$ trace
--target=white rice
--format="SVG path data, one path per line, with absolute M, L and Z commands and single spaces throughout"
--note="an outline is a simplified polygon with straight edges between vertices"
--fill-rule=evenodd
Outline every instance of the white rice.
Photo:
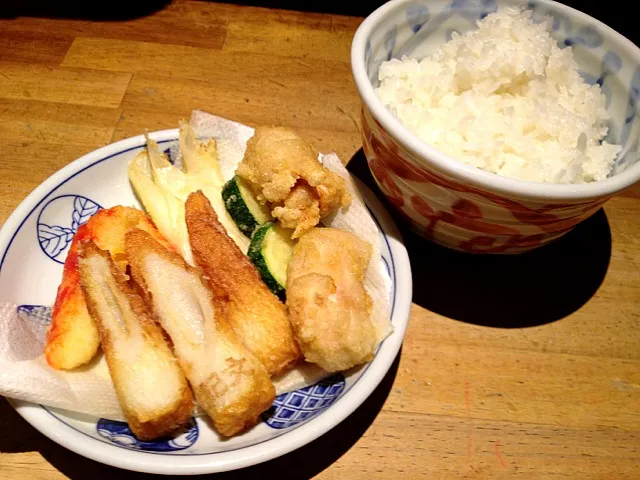
M 588 86 L 578 72 L 571 48 L 560 48 L 549 34 L 550 22 L 537 24 L 532 21 L 532 12 L 510 7 L 489 15 L 477 23 L 478 28 L 461 35 L 456 34 L 434 54 L 420 61 L 406 57 L 385 62 L 380 67 L 377 94 L 390 111 L 409 129 L 428 144 L 458 160 L 499 175 L 530 181 L 557 183 L 582 183 L 606 179 L 621 147 L 600 141 L 607 135 L 609 117 L 605 109 L 605 98 L 598 85 Z

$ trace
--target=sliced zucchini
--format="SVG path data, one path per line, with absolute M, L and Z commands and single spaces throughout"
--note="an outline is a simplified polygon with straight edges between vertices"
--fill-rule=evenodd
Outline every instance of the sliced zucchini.
M 257 228 L 252 238 L 247 255 L 251 260 L 258 270 L 263 280 L 272 292 L 284 300 L 285 294 L 287 275 L 287 269 L 295 242 L 290 238 L 293 230 L 283 228 L 273 222 L 269 222 Z
M 227 210 L 238 227 L 247 237 L 251 238 L 256 228 L 272 220 L 268 206 L 260 204 L 254 196 L 249 186 L 239 176 L 235 176 L 225 184 L 222 190 L 222 198 L 225 204 Z

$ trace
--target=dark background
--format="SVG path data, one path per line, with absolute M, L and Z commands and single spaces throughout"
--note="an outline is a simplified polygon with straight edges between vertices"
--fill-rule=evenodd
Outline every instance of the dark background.
M 145 15 L 162 8 L 171 0 L 112 0 L 108 2 L 73 1 L 67 0 L 24 0 L 19 2 L 12 0 L 0 0 L 0 17 L 9 17 L 19 15 L 27 15 L 43 17 L 53 17 L 109 19 L 118 20 Z M 597 18 L 638 44 L 640 40 L 635 12 L 636 1 L 626 0 L 597 1 L 593 0 L 567 0 L 562 2 Z M 323 13 L 330 13 L 365 17 L 385 2 L 380 0 L 238 0 L 230 3 Z
M 582 11 L 598 19 L 618 31 L 637 44 L 640 42 L 640 32 L 638 32 L 638 18 L 635 12 L 636 1 L 630 0 L 611 0 L 607 1 L 583 0 L 563 0 L 562 3 Z M 359 16 L 364 17 L 386 2 L 382 0 L 345 0 L 341 1 L 335 0 L 311 0 L 305 1 L 297 0 L 239 0 L 231 3 L 278 8 Z

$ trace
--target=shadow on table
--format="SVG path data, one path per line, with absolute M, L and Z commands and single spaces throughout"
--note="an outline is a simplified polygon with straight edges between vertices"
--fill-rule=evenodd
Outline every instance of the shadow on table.
M 13 1 L 0 2 L 0 18 L 12 18 L 18 16 L 28 16 L 50 18 L 63 18 L 91 20 L 126 20 L 153 14 L 166 6 L 172 0 L 112 0 L 108 2 L 84 2 L 72 0 L 23 0 L 19 2 Z M 363 0 L 356 2 L 337 0 L 229 0 L 225 2 L 216 2 L 212 0 L 197 0 L 202 2 L 220 3 L 311 12 L 365 17 L 385 3 L 385 0 Z M 631 39 L 634 43 L 638 43 L 638 33 L 634 15 L 620 15 L 621 10 L 627 7 L 627 0 L 616 0 L 607 3 L 581 0 L 564 0 L 564 3 L 593 16 Z
M 172 0 L 137 0 L 133 1 L 115 0 L 108 2 L 80 2 L 68 0 L 53 2 L 49 0 L 25 0 L 20 2 L 0 2 L 0 19 L 24 16 L 56 19 L 57 18 L 108 21 L 124 21 L 151 15 L 169 5 Z M 231 3 L 238 5 L 272 8 L 320 13 L 365 16 L 384 2 L 370 0 L 364 3 L 342 2 L 331 0 L 320 2 L 307 2 L 280 0 L 240 0 L 229 2 L 214 2 L 210 0 L 199 0 L 204 2 L 215 3 Z
M 219 480 L 248 480 L 281 477 L 286 473 L 286 478 L 298 480 L 312 478 L 335 462 L 351 448 L 364 434 L 380 412 L 391 390 L 397 373 L 400 357 L 400 352 L 380 384 L 358 409 L 329 432 L 310 443 L 288 454 L 270 461 L 240 470 L 212 475 L 208 478 Z M 101 478 L 116 478 L 120 480 L 151 478 L 158 478 L 157 476 L 126 471 L 100 464 L 69 451 L 43 436 L 20 417 L 5 399 L 0 398 L 0 424 L 4 433 L 0 438 L 0 453 L 9 453 L 37 451 L 52 465 L 65 475 L 72 479 Z
M 240 5 L 288 10 L 301 11 L 313 13 L 321 13 L 343 15 L 365 17 L 385 3 L 385 0 L 365 0 L 355 1 L 333 0 L 313 0 L 309 1 L 291 0 L 231 0 L 218 3 L 231 3 L 236 5 Z M 212 2 L 212 0 L 199 0 L 197 1 Z
M 137 0 L 133 1 L 117 0 L 112 0 L 108 2 L 83 2 L 68 0 L 53 1 L 47 0 L 23 0 L 19 2 L 11 1 L 0 2 L 0 18 L 13 18 L 21 16 L 48 18 L 54 19 L 58 18 L 107 21 L 123 21 L 150 15 L 164 8 L 172 0 Z
M 18 16 L 27 16 L 49 18 L 59 18 L 93 20 L 127 20 L 153 14 L 169 4 L 172 0 L 138 0 L 134 1 L 114 0 L 107 2 L 80 2 L 69 0 L 64 0 L 53 2 L 49 0 L 24 0 L 20 2 L 0 2 L 0 18 L 12 18 Z M 227 2 L 215 2 L 211 0 L 198 0 L 207 3 L 229 3 L 238 5 L 331 14 L 358 16 L 364 17 L 383 4 L 385 0 L 366 0 L 358 2 L 347 2 L 335 0 L 312 1 L 286 0 L 231 0 Z
M 27 16 L 49 18 L 60 18 L 110 21 L 127 20 L 153 14 L 163 8 L 173 0 L 112 0 L 108 2 L 93 2 L 69 0 L 23 0 L 19 2 L 13 1 L 0 2 L 0 18 L 12 18 L 18 16 Z M 216 2 L 212 0 L 197 0 L 201 2 L 219 3 L 310 12 L 365 17 L 385 3 L 385 0 L 363 0 L 356 2 L 337 0 L 229 0 L 225 2 Z M 598 19 L 623 34 L 635 43 L 638 43 L 638 33 L 634 15 L 620 15 L 621 11 L 628 6 L 626 0 L 616 0 L 607 3 L 581 0 L 564 0 L 563 3 L 580 10 Z
M 503 328 L 518 328 L 545 324 L 561 319 L 577 310 L 591 298 L 602 283 L 608 268 L 611 252 L 611 233 L 605 213 L 602 209 L 559 240 L 531 252 L 518 255 L 481 255 L 458 252 L 439 246 L 420 237 L 403 226 L 386 201 L 385 205 L 392 214 L 401 230 L 410 257 L 413 279 L 413 302 L 431 311 L 450 318 L 473 324 Z M 368 169 L 364 155 L 361 149 L 350 161 L 348 169 L 383 198 Z
M 365 17 L 381 6 L 385 4 L 387 0 L 362 0 L 358 1 L 328 0 L 229 0 L 221 3 L 229 3 L 241 5 L 310 12 Z M 562 3 L 579 10 L 592 16 L 619 32 L 637 44 L 640 37 L 637 27 L 636 17 L 632 15 L 622 15 L 621 11 L 628 8 L 628 0 L 612 0 L 608 2 L 597 2 L 593 0 L 563 0 Z M 198 1 L 216 3 L 212 0 L 198 0 Z M 423 0 L 427 5 L 429 0 Z

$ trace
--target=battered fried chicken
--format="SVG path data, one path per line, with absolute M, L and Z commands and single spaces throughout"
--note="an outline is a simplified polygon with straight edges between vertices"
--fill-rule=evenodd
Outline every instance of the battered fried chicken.
M 272 215 L 280 221 L 283 227 L 294 229 L 293 238 L 297 238 L 318 224 L 320 220 L 339 208 L 349 206 L 351 199 L 343 178 L 324 167 L 318 160 L 318 153 L 313 147 L 293 131 L 283 127 L 257 127 L 252 138 L 248 141 L 244 157 L 236 170 L 236 174 L 247 181 L 254 191 L 259 202 L 269 204 L 272 209 Z
M 345 370 L 371 360 L 378 342 L 375 329 L 370 317 L 371 309 L 371 300 L 364 287 L 364 277 L 372 252 L 371 245 L 349 232 L 331 228 L 315 228 L 301 237 L 294 249 L 287 271 L 287 305 L 294 330 L 301 349 L 307 361 L 318 365 L 328 372 Z

